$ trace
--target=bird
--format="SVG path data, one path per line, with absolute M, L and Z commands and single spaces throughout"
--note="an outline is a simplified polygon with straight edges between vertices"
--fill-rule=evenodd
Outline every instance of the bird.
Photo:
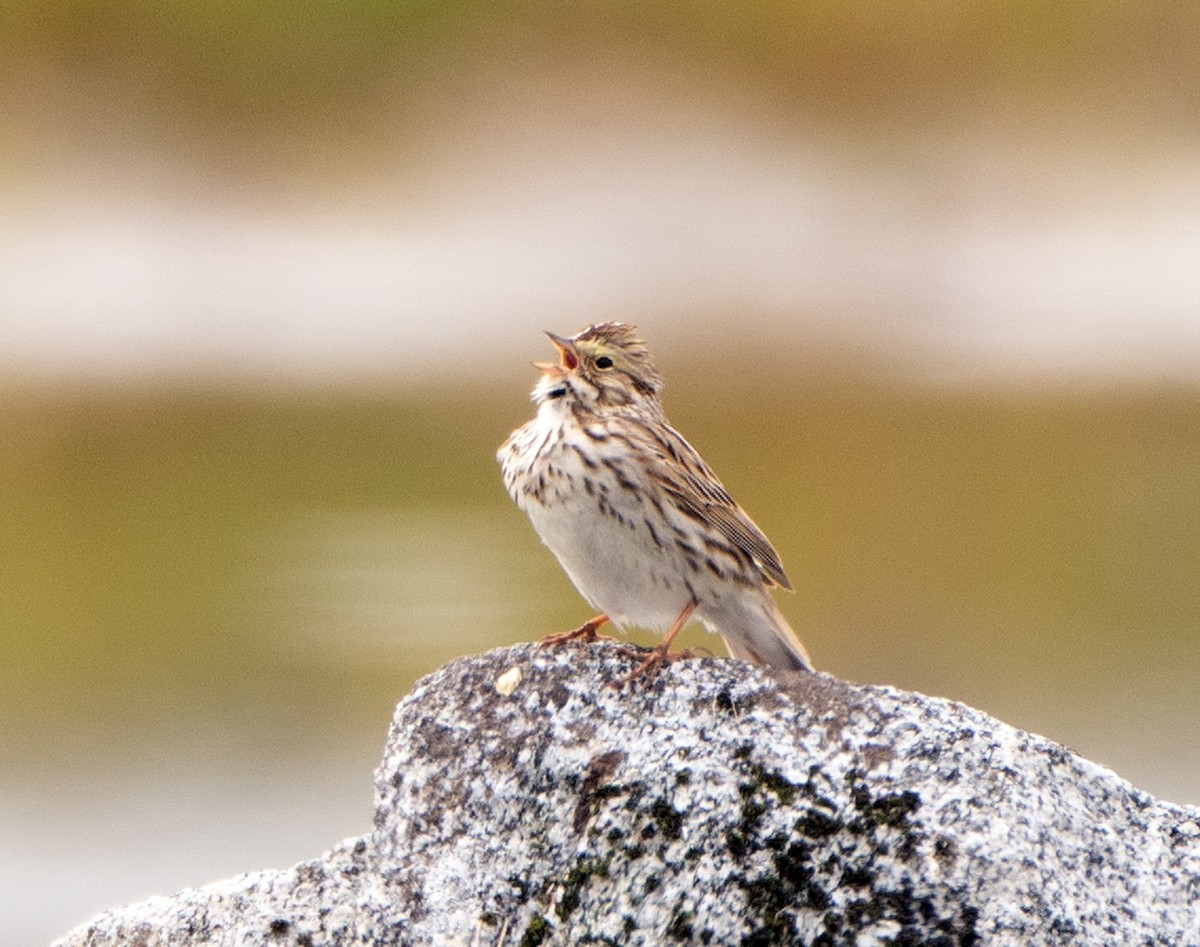
M 545 637 L 543 645 L 599 640 L 598 629 L 609 621 L 622 630 L 635 626 L 664 635 L 649 653 L 625 648 L 641 662 L 617 684 L 654 673 L 668 662 L 692 653 L 669 651 L 672 640 L 692 618 L 721 636 L 733 658 L 781 668 L 808 671 L 814 669 L 806 650 L 772 599 L 772 587 L 792 588 L 777 552 L 695 449 L 668 422 L 660 399 L 664 382 L 635 326 L 618 321 L 589 325 L 569 338 L 546 332 L 559 361 L 532 363 L 542 373 L 530 396 L 537 409 L 533 419 L 513 431 L 497 452 L 505 487 L 577 589 L 598 614 L 574 630 Z

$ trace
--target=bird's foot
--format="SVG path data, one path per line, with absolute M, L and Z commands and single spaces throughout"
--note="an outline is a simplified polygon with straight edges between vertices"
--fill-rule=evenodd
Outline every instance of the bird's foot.
M 598 629 L 608 622 L 608 616 L 601 614 L 590 619 L 578 628 L 571 631 L 549 635 L 541 640 L 538 647 L 551 647 L 578 640 L 584 643 L 591 643 L 597 641 L 612 641 L 617 640 L 610 636 L 598 634 Z
M 640 676 L 652 676 L 664 665 L 673 661 L 692 657 L 694 652 L 690 649 L 674 652 L 670 651 L 670 645 L 691 616 L 697 605 L 696 600 L 691 600 L 685 605 L 672 625 L 659 643 L 647 652 L 630 647 L 624 647 L 618 650 L 622 655 L 639 661 L 632 671 L 615 681 L 611 682 L 606 686 L 618 689 Z
M 620 656 L 629 658 L 638 662 L 631 671 L 614 681 L 610 681 L 607 686 L 611 688 L 618 689 L 640 677 L 650 677 L 657 673 L 664 666 L 675 661 L 693 658 L 697 652 L 690 648 L 678 651 L 669 650 L 669 641 L 664 641 L 648 651 L 632 647 L 622 647 L 616 651 Z

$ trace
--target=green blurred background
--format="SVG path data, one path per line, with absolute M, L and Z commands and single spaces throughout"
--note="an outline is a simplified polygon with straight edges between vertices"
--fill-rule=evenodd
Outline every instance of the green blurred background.
M 501 488 L 493 450 L 529 414 L 530 360 L 550 355 L 540 329 L 569 332 L 603 317 L 637 321 L 667 374 L 667 410 L 777 545 L 798 592 L 780 602 L 824 671 L 951 697 L 1067 744 L 1171 802 L 1200 803 L 1200 648 L 1200 199 L 1198 7 L 1082 1 L 1054 4 L 530 4 L 10 0 L 0 12 L 0 768 L 0 942 L 41 943 L 108 906 L 314 855 L 370 825 L 370 780 L 394 705 L 415 679 L 454 657 L 574 626 L 588 611 Z

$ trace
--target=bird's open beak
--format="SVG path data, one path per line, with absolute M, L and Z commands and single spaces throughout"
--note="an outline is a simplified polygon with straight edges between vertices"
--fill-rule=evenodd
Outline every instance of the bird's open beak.
M 559 353 L 562 366 L 554 366 L 568 372 L 576 370 L 578 364 L 578 356 L 574 343 L 569 339 L 560 337 L 546 330 L 546 334 Z

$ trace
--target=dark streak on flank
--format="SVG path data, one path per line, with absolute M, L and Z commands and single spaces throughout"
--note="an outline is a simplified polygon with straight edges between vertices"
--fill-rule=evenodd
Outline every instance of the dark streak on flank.
M 644 518 L 643 520 L 650 535 L 657 547 L 661 549 L 664 548 L 664 544 L 655 530 L 649 518 Z
M 618 485 L 624 490 L 632 494 L 640 500 L 640 491 L 637 485 L 627 476 L 619 463 L 611 459 L 605 458 L 601 463 L 612 473 Z
M 577 455 L 584 466 L 588 469 L 593 471 L 597 470 L 599 465 L 588 456 L 587 452 L 582 449 L 579 445 L 572 443 L 569 446 Z

